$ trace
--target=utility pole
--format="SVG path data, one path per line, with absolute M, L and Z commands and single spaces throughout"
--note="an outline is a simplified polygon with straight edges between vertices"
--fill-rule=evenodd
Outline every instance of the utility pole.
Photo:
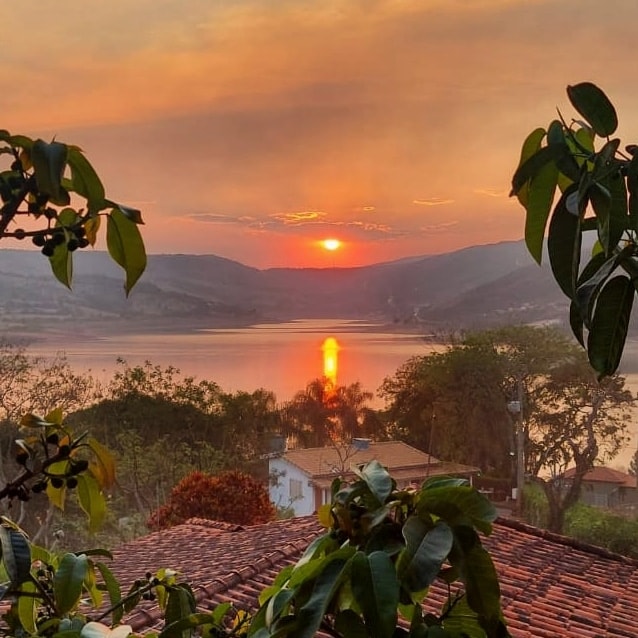
M 517 395 L 517 399 L 508 403 L 508 409 L 516 418 L 515 424 L 516 440 L 516 511 L 518 515 L 522 515 L 522 511 L 523 491 L 525 479 L 525 437 L 523 407 L 524 402 L 524 398 L 522 378 L 516 375 Z

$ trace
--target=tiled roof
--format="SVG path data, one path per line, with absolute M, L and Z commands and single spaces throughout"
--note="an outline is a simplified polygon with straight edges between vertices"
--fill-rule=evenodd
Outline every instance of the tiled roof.
M 638 634 L 638 561 L 624 557 L 508 519 L 498 519 L 493 535 L 484 541 L 492 555 L 501 581 L 504 612 L 512 635 L 516 638 L 635 638 Z M 126 582 L 142 577 L 146 571 L 164 567 L 178 568 L 193 587 L 201 609 L 210 609 L 220 602 L 232 601 L 239 607 L 255 609 L 259 592 L 270 583 L 284 566 L 296 561 L 313 537 L 322 532 L 313 516 L 279 521 L 252 527 L 225 526 L 196 519 L 170 529 L 145 536 L 123 546 L 115 552 L 114 572 Z M 149 602 L 146 611 L 138 611 L 126 621 L 138 632 L 158 624 L 158 611 Z M 446 588 L 435 584 L 431 589 L 430 599 L 436 607 L 446 598 Z
M 588 482 L 612 483 L 626 487 L 637 487 L 637 478 L 629 474 L 603 466 L 597 466 L 585 474 L 583 480 Z M 563 473 L 563 478 L 568 479 L 572 478 L 575 473 L 575 468 L 570 468 Z
M 311 477 L 334 477 L 335 473 L 356 465 L 376 460 L 389 469 L 393 476 L 399 468 L 405 470 L 430 467 L 433 472 L 442 462 L 438 459 L 430 455 L 399 441 L 389 441 L 385 442 L 370 442 L 366 449 L 348 448 L 347 452 L 331 447 L 309 448 L 288 450 L 281 457 L 298 468 Z M 459 465 L 470 473 L 479 469 Z

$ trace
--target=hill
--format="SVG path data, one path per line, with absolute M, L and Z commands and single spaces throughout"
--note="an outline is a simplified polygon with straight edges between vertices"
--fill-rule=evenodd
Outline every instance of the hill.
M 52 279 L 47 260 L 35 251 L 0 250 L 0 317 L 5 333 L 63 330 L 72 325 L 75 332 L 108 332 L 162 330 L 183 331 L 200 327 L 235 326 L 297 318 L 356 318 L 433 328 L 469 328 L 508 323 L 565 321 L 567 305 L 546 267 L 538 268 L 528 255 L 522 242 L 508 242 L 473 247 L 441 255 L 419 257 L 355 268 L 301 269 L 283 268 L 260 270 L 212 255 L 150 255 L 147 272 L 127 300 L 122 290 L 122 274 L 105 253 L 85 251 L 77 255 L 73 293 Z

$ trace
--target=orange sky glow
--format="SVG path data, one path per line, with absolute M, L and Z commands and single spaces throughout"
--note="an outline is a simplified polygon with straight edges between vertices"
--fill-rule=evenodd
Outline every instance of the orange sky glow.
M 282 0 L 229 0 L 223 3 L 206 0 L 28 0 L 3 6 L 3 96 L 1 129 L 80 144 L 103 177 L 110 197 L 141 209 L 146 222 L 145 237 L 149 253 L 212 253 L 260 268 L 353 266 L 448 251 L 466 246 L 522 238 L 523 211 L 507 194 L 522 140 L 529 131 L 554 119 L 556 106 L 571 114 L 564 86 L 586 80 L 598 83 L 619 107 L 622 137 L 638 138 L 638 120 L 627 117 L 638 110 L 631 50 L 638 13 L 636 0 L 613 0 L 601 11 L 600 0 Z M 320 244 L 327 236 L 342 241 L 341 249 L 327 252 Z

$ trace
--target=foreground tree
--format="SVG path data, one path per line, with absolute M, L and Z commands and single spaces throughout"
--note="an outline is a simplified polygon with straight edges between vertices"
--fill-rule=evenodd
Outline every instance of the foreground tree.
M 176 525 L 194 517 L 221 521 L 243 525 L 264 523 L 274 519 L 276 510 L 270 501 L 268 492 L 264 486 L 249 475 L 236 471 L 227 471 L 216 475 L 208 475 L 201 472 L 193 472 L 182 479 L 173 489 L 167 502 L 150 515 L 148 522 L 149 529 L 162 529 Z
M 570 322 L 574 335 L 587 350 L 590 363 L 601 377 L 615 373 L 621 360 L 632 310 L 638 273 L 638 146 L 630 144 L 620 151 L 620 138 L 611 138 L 618 126 L 617 114 L 608 97 L 595 84 L 585 82 L 567 87 L 568 100 L 583 119 L 564 120 L 562 114 L 546 128 L 537 128 L 524 140 L 519 166 L 512 179 L 512 191 L 526 211 L 525 239 L 529 252 L 540 265 L 548 220 L 547 245 L 552 272 L 559 286 L 571 301 Z M 590 232 L 596 239 L 589 260 L 582 265 L 583 237 Z M 554 206 L 557 189 L 559 197 Z

